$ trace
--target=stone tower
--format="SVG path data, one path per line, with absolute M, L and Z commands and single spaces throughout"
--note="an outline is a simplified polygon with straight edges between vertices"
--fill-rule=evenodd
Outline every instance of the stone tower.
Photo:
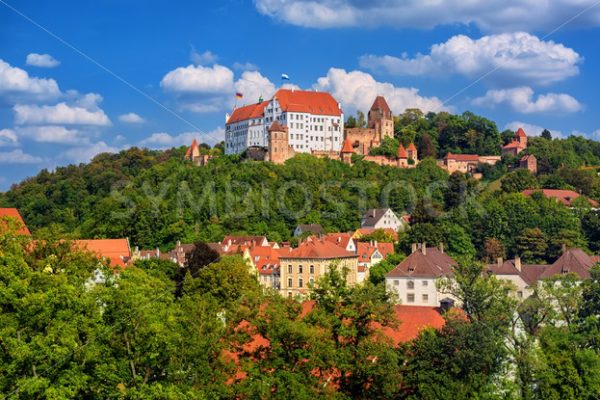
M 348 164 L 352 164 L 352 155 L 354 154 L 354 150 L 351 143 L 349 138 L 345 138 L 342 149 L 340 153 L 342 162 Z
M 288 137 L 288 130 L 286 126 L 282 126 L 276 119 L 269 129 L 268 148 L 268 157 L 271 162 L 278 164 L 283 164 L 286 160 L 292 156 L 290 149 Z
M 394 137 L 394 130 L 393 115 L 384 97 L 382 96 L 377 96 L 368 114 L 368 123 L 367 127 L 375 130 L 377 137 L 380 143 L 385 137 Z

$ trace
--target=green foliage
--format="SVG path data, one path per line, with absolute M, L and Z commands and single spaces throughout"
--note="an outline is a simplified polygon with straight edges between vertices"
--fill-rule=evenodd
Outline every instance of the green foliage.
M 506 175 L 502 179 L 501 187 L 503 192 L 510 193 L 521 192 L 527 189 L 534 189 L 538 187 L 538 183 L 535 177 L 529 170 L 525 169 L 517 169 L 517 170 Z
M 383 260 L 369 269 L 369 279 L 371 283 L 376 284 L 380 284 L 385 282 L 385 275 L 394 269 L 398 264 L 404 260 L 405 255 L 401 253 L 394 253 L 390 254 Z

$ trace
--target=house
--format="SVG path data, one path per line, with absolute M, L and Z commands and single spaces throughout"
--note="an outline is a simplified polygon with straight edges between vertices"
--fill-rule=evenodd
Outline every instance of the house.
M 502 158 L 499 156 L 480 156 L 476 154 L 454 154 L 449 152 L 442 160 L 438 160 L 438 165 L 450 174 L 458 172 L 475 174 L 478 168 L 482 164 L 494 165 Z
M 392 229 L 397 232 L 405 229 L 407 225 L 405 220 L 401 219 L 389 208 L 368 209 L 363 216 L 361 223 L 361 228 L 382 229 Z
M 487 266 L 487 273 L 495 275 L 498 279 L 511 282 L 515 287 L 515 293 L 518 299 L 523 299 L 528 298 L 534 291 L 538 280 L 544 271 L 549 267 L 548 265 L 522 264 L 520 257 L 516 256 L 513 260 L 504 260 L 500 257 L 495 264 L 491 264 Z
M 293 234 L 296 237 L 302 236 L 305 233 L 310 233 L 317 236 L 322 234 L 323 233 L 323 229 L 320 224 L 299 224 L 294 231 Z
M 520 158 L 519 163 L 519 168 L 525 169 L 529 170 L 533 175 L 537 174 L 537 158 L 532 154 L 527 154 Z
M 401 304 L 433 307 L 438 306 L 449 296 L 438 291 L 436 284 L 441 279 L 453 276 L 453 267 L 457 264 L 455 260 L 445 253 L 442 244 L 439 248 L 433 247 L 428 248 L 424 242 L 422 245 L 413 244 L 411 254 L 386 275 L 386 288 L 396 296 L 396 301 Z
M 502 156 L 506 155 L 515 156 L 515 157 L 521 152 L 527 148 L 527 136 L 523 129 L 519 128 L 516 133 L 514 139 L 506 145 L 502 147 Z
M 563 253 L 552 265 L 545 269 L 538 279 L 544 279 L 559 275 L 563 275 L 569 273 L 573 273 L 583 280 L 591 277 L 590 270 L 598 261 L 596 257 L 592 258 L 582 250 L 577 248 L 570 249 L 566 249 Z
M 256 271 L 258 278 L 260 284 L 267 288 L 278 290 L 280 289 L 280 255 L 289 252 L 291 248 L 275 248 L 272 246 L 257 246 L 248 249 L 249 262 L 253 265 L 253 269 Z
M 160 259 L 162 254 L 159 248 L 148 250 L 140 250 L 138 246 L 136 246 L 133 251 L 132 256 L 132 261 L 143 260 L 156 259 Z
M 546 197 L 554 199 L 568 207 L 572 207 L 575 200 L 580 197 L 580 194 L 576 192 L 571 190 L 553 189 L 527 189 L 521 192 L 524 196 L 529 197 L 536 193 L 541 193 Z M 592 208 L 598 208 L 599 205 L 597 201 L 587 198 L 586 198 Z
M 174 249 L 165 254 L 161 255 L 161 258 L 168 259 L 177 264 L 181 267 L 185 266 L 188 258 L 195 249 L 195 244 L 183 244 L 178 240 Z M 212 249 L 216 251 L 216 247 L 209 245 Z
M 226 253 L 231 246 L 269 246 L 269 242 L 265 236 L 250 236 L 248 235 L 244 236 L 226 235 L 220 244 L 224 247 Z
M 323 236 L 323 240 L 333 243 L 339 246 L 345 250 L 349 252 L 356 252 L 356 244 L 352 237 L 352 233 L 330 233 Z
M 132 254 L 128 239 L 124 238 L 125 239 L 100 239 L 78 240 L 73 240 L 73 247 L 81 251 L 88 251 L 95 254 L 99 259 L 109 260 L 112 267 L 117 266 L 123 268 L 128 265 L 132 258 Z
M 335 264 L 340 268 L 346 268 L 348 272 L 346 279 L 349 285 L 353 285 L 357 283 L 357 263 L 358 259 L 355 253 L 347 251 L 343 248 L 327 240 L 314 238 L 309 238 L 297 247 L 284 254 L 280 254 L 280 293 L 285 296 L 291 297 L 306 294 L 310 284 L 314 284 L 323 275 L 328 272 L 329 268 Z
M 377 228 L 359 228 L 352 234 L 352 238 L 356 241 L 360 241 L 363 237 L 371 235 L 378 231 L 382 231 L 385 235 L 390 237 L 394 243 L 398 241 L 398 232 L 391 228 L 375 229 Z M 401 218 L 404 227 L 403 229 L 409 225 L 410 217 L 404 214 Z
M 15 228 L 17 228 L 16 232 L 18 235 L 31 236 L 31 233 L 28 228 L 19 212 L 17 208 L 0 208 L 0 220 L 10 219 L 17 224 Z M 8 229 L 8 224 L 4 221 L 0 221 L 0 232 L 4 231 Z
M 231 115 L 226 115 L 225 136 L 225 154 L 240 154 L 251 146 L 269 147 L 269 130 L 277 120 L 279 127 L 285 127 L 287 141 L 286 150 L 289 146 L 293 153 L 310 153 L 314 151 L 330 151 L 339 153 L 342 147 L 344 118 L 341 106 L 330 93 L 290 89 L 279 89 L 270 100 L 264 101 L 234 109 Z
M 358 256 L 358 277 L 357 282 L 361 283 L 368 278 L 370 268 L 376 265 L 386 258 L 388 254 L 394 254 L 394 247 L 392 243 L 382 243 L 374 241 L 370 242 L 358 242 L 356 246 L 356 252 Z

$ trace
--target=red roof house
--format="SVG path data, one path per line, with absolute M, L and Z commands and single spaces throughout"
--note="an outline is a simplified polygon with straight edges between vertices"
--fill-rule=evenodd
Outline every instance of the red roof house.
M 19 226 L 19 228 L 16 233 L 22 235 L 30 236 L 31 234 L 22 217 L 19 212 L 17 208 L 0 208 L 0 219 L 7 218 L 11 219 L 17 222 Z M 0 223 L 0 231 L 7 229 L 6 223 Z
M 573 201 L 580 197 L 580 194 L 576 192 L 571 190 L 551 189 L 527 189 L 521 193 L 529 198 L 534 193 L 542 193 L 546 197 L 555 199 L 568 207 L 571 207 Z M 592 207 L 598 207 L 598 202 L 591 199 L 587 199 Z

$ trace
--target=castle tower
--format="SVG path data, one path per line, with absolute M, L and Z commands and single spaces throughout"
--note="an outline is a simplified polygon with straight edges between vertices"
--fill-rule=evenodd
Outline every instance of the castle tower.
M 517 131 L 516 135 L 516 139 L 520 144 L 523 149 L 527 148 L 527 143 L 528 139 L 526 134 L 522 128 L 519 128 Z
M 394 137 L 394 126 L 392 113 L 384 97 L 382 96 L 377 96 L 368 114 L 368 123 L 367 127 L 375 130 L 376 136 L 380 143 L 385 137 Z
M 200 156 L 200 152 L 198 144 L 195 138 L 193 141 L 190 147 L 188 148 L 184 157 L 184 160 L 195 162 Z
M 269 161 L 278 164 L 283 164 L 287 159 L 291 157 L 288 136 L 288 130 L 286 126 L 282 126 L 276 119 L 269 129 L 268 148 L 268 155 Z
M 412 159 L 415 163 L 416 165 L 416 162 L 418 159 L 417 150 L 414 144 L 414 143 L 411 142 L 407 148 L 407 151 L 408 159 Z
M 352 163 L 352 155 L 354 154 L 354 150 L 351 143 L 349 137 L 344 140 L 343 146 L 341 152 L 341 156 L 342 162 L 347 163 L 345 164 L 351 165 Z

